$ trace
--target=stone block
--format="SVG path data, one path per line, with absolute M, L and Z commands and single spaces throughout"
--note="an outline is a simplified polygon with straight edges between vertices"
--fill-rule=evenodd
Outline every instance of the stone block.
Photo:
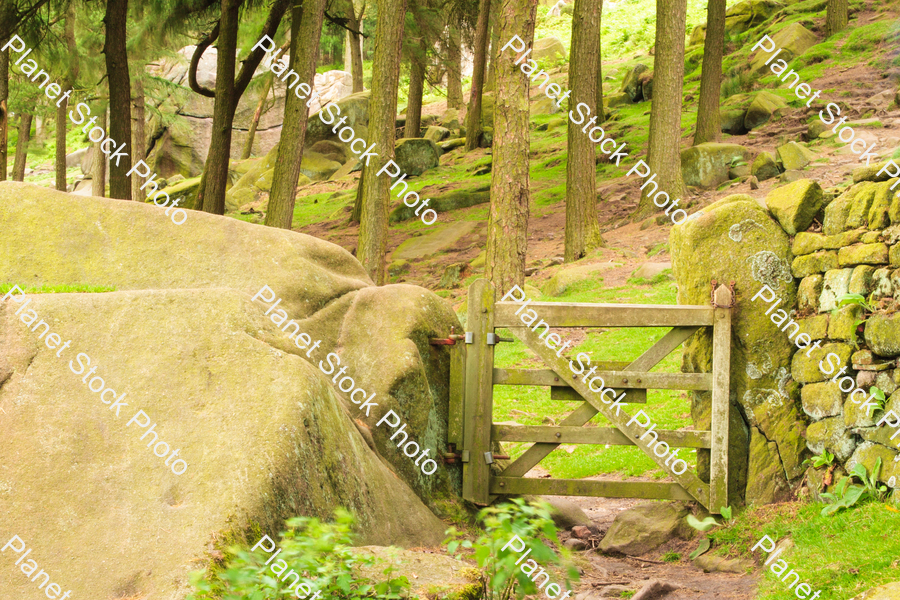
M 876 302 L 882 298 L 888 297 L 892 297 L 894 292 L 894 287 L 892 279 L 892 271 L 887 268 L 879 268 L 874 271 L 872 278 L 870 297 L 873 302 Z
M 827 380 L 828 378 L 819 367 L 819 362 L 824 360 L 828 353 L 835 353 L 840 359 L 840 365 L 848 365 L 852 352 L 852 348 L 849 344 L 841 343 L 828 343 L 814 349 L 797 352 L 793 355 L 791 366 L 791 375 L 794 381 L 802 384 L 815 383 Z
M 804 412 L 814 420 L 819 420 L 829 417 L 833 417 L 841 413 L 843 402 L 843 394 L 836 383 L 824 382 L 804 385 L 801 391 L 801 399 Z
M 802 256 L 795 257 L 791 265 L 791 270 L 794 277 L 800 278 L 817 273 L 821 273 L 838 268 L 838 252 L 834 251 L 821 251 L 816 253 Z
M 803 278 L 798 288 L 798 310 L 801 314 L 805 314 L 818 312 L 819 299 L 821 295 L 823 287 L 823 275 L 817 273 Z
M 779 222 L 784 230 L 790 235 L 794 235 L 808 228 L 824 203 L 824 194 L 820 184 L 810 179 L 802 179 L 778 188 L 768 194 L 766 198 L 766 205 Z
M 814 233 L 800 232 L 795 237 L 792 243 L 792 253 L 796 256 L 810 254 L 825 249 L 826 245 L 827 237 L 822 234 Z
M 848 293 L 855 294 L 867 295 L 871 291 L 872 283 L 872 278 L 875 271 L 874 267 L 866 265 L 859 265 L 853 271 L 850 280 Z
M 865 332 L 865 339 L 868 346 L 875 354 L 886 357 L 900 356 L 900 313 L 890 314 L 873 314 L 866 323 Z
M 845 226 L 847 228 L 865 227 L 867 224 L 869 211 L 873 203 L 877 189 L 875 184 L 871 182 L 863 182 L 853 195 L 853 199 Z
M 843 415 L 844 421 L 847 427 L 869 427 L 874 426 L 877 420 L 873 413 L 874 411 L 862 408 L 864 402 L 854 403 L 849 397 L 845 402 L 843 408 Z M 859 398 L 859 393 L 856 397 Z
M 838 234 L 844 231 L 852 203 L 853 197 L 852 193 L 854 186 L 844 192 L 825 207 L 824 213 L 823 232 L 827 235 L 833 235 Z
M 842 414 L 834 417 L 822 419 L 809 425 L 806 434 L 807 446 L 814 454 L 821 454 L 825 449 L 834 454 L 839 461 L 844 461 L 851 457 L 856 446 L 852 433 L 846 429 Z
M 846 268 L 844 269 L 835 269 L 825 272 L 822 294 L 820 298 L 819 307 L 819 312 L 829 312 L 838 307 L 838 299 L 847 294 L 849 289 L 850 281 L 852 277 L 853 269 Z
M 751 174 L 756 176 L 759 181 L 770 179 L 778 176 L 781 172 L 775 159 L 769 152 L 763 151 L 754 159 L 751 168 Z
M 828 338 L 853 342 L 856 340 L 856 335 L 857 323 L 862 319 L 863 313 L 862 307 L 858 305 L 848 305 L 832 312 L 828 330 Z
M 852 266 L 863 264 L 874 265 L 882 265 L 888 263 L 888 248 L 886 244 L 880 243 L 862 244 L 841 248 L 838 252 L 838 262 L 841 267 Z
M 784 170 L 798 170 L 805 167 L 815 159 L 815 154 L 804 146 L 793 141 L 776 148 L 776 161 L 782 165 Z
M 862 235 L 858 241 L 864 244 L 871 244 L 883 241 L 881 231 L 867 231 Z
M 890 247 L 889 254 L 889 262 L 892 267 L 900 267 L 900 244 L 895 244 Z
M 827 332 L 830 316 L 830 314 L 826 313 L 805 319 L 799 320 L 800 328 L 798 336 L 805 334 L 813 340 L 819 340 L 827 338 Z

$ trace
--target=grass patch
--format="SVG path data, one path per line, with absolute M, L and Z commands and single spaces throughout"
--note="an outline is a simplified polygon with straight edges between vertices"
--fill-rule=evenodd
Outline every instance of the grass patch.
M 113 286 L 101 286 L 81 284 L 73 285 L 59 285 L 51 286 L 43 285 L 35 287 L 29 286 L 22 288 L 25 294 L 69 293 L 98 293 L 113 292 L 117 289 Z M 17 284 L 8 283 L 0 284 L 0 294 L 6 294 Z
M 715 543 L 715 554 L 747 558 L 753 557 L 758 562 L 766 556 L 758 550 L 751 553 L 752 546 L 765 534 L 776 540 L 790 534 L 796 547 L 784 559 L 813 590 L 822 590 L 820 600 L 843 600 L 853 597 L 871 587 L 900 579 L 900 569 L 896 558 L 900 553 L 900 540 L 889 532 L 900 526 L 900 513 L 892 511 L 883 503 L 869 502 L 828 517 L 820 516 L 822 505 L 817 503 L 787 503 L 750 508 L 728 526 L 711 531 L 708 535 Z M 774 600 L 786 597 L 786 585 L 767 568 L 760 583 L 757 600 Z

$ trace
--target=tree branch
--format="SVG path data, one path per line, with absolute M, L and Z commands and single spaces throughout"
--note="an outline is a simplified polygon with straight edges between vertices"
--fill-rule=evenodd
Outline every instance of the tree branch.
M 233 101 L 235 110 L 240 99 L 250 82 L 265 53 L 261 47 L 255 47 L 242 63 L 241 69 L 236 79 L 235 83 Z M 277 0 L 273 6 L 261 33 L 257 39 L 267 36 L 271 38 L 275 34 L 286 11 L 293 0 Z
M 326 10 L 324 13 L 325 19 L 331 23 L 348 31 L 355 34 L 363 37 L 368 38 L 369 36 L 346 25 L 348 19 L 344 17 L 338 17 L 330 15 Z
M 197 68 L 204 52 L 217 38 L 219 34 L 220 25 L 218 21 L 213 29 L 197 46 L 192 56 L 189 69 L 189 85 L 190 89 L 199 94 L 206 97 L 215 98 L 215 92 L 200 85 L 197 80 Z

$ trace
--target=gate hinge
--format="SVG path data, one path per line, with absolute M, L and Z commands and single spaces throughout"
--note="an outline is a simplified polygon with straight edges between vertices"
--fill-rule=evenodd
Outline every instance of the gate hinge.
M 501 342 L 513 342 L 516 341 L 512 338 L 507 338 L 501 337 L 493 333 L 488 333 L 486 343 L 488 345 L 495 345 Z
M 459 334 L 454 333 L 455 328 L 452 325 L 450 335 L 446 338 L 430 338 L 428 342 L 432 345 L 456 345 L 456 342 L 459 340 L 467 339 L 468 333 L 464 336 Z

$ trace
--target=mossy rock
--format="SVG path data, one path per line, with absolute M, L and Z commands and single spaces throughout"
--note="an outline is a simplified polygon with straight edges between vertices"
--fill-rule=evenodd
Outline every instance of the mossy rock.
M 749 151 L 740 145 L 710 142 L 696 145 L 681 151 L 681 166 L 685 185 L 712 188 L 728 180 L 728 171 L 730 166 L 736 162 L 749 162 L 750 156 Z
M 825 207 L 824 213 L 823 232 L 827 235 L 835 235 L 843 232 L 846 228 L 847 221 L 853 202 L 853 197 L 858 186 L 852 186 Z
M 796 285 L 789 269 L 790 245 L 788 236 L 773 218 L 749 195 L 732 195 L 701 209 L 690 219 L 672 228 L 670 244 L 679 304 L 707 304 L 709 300 L 709 280 L 732 281 L 751 296 L 764 285 L 768 285 L 783 300 L 782 305 L 788 307 L 795 305 Z M 773 417 L 758 425 L 764 436 L 777 444 L 782 465 L 791 465 L 801 459 L 796 448 L 800 420 L 793 417 L 787 409 L 792 400 L 783 390 L 794 346 L 787 336 L 779 333 L 759 302 L 733 314 L 733 339 L 742 341 L 731 346 L 731 391 L 746 413 L 752 413 L 755 407 L 773 406 Z M 764 501 L 748 483 L 761 475 L 756 471 L 749 471 L 749 425 L 738 416 L 730 430 L 729 448 L 733 461 L 729 473 L 730 500 L 737 501 L 746 489 L 748 502 Z M 711 366 L 711 337 L 703 335 L 686 342 L 683 363 L 685 371 L 707 372 Z M 711 411 L 711 398 L 708 392 L 692 393 L 692 415 L 697 429 L 708 428 Z M 701 475 L 708 473 L 708 455 L 701 452 L 697 461 Z
M 359 566 L 359 574 L 373 583 L 384 583 L 390 578 L 404 577 L 411 583 L 410 598 L 432 598 L 436 600 L 481 600 L 481 586 L 475 575 L 478 571 L 464 561 L 457 560 L 450 556 L 423 551 L 407 550 L 393 547 L 371 546 L 363 546 L 350 549 L 355 556 L 375 559 L 373 566 Z
M 876 269 L 868 265 L 860 265 L 855 268 L 851 276 L 848 292 L 852 294 L 858 294 L 866 296 L 872 291 L 873 276 Z
M 871 230 L 882 230 L 889 226 L 891 222 L 890 217 L 890 210 L 891 202 L 895 195 L 893 191 L 890 189 L 896 180 L 892 180 L 875 184 L 875 194 L 868 215 L 868 228 Z
M 795 235 L 801 231 L 805 231 L 811 224 L 816 215 L 822 207 L 825 199 L 823 191 L 818 183 L 810 179 L 803 179 L 778 188 L 768 194 L 766 198 L 767 207 L 778 220 L 786 232 L 791 235 Z
M 832 312 L 829 324 L 828 336 L 832 339 L 853 342 L 856 340 L 857 323 L 862 320 L 863 310 L 861 306 L 855 305 L 849 305 Z
M 853 269 L 846 268 L 844 269 L 832 269 L 825 272 L 824 278 L 823 289 L 819 304 L 819 310 L 823 312 L 835 310 L 838 306 L 838 300 L 849 292 L 849 287 L 852 276 Z
M 827 332 L 830 314 L 823 314 L 796 321 L 801 325 L 797 335 L 806 334 L 814 341 L 827 338 Z
M 760 91 L 754 98 L 746 112 L 744 120 L 744 129 L 749 130 L 759 127 L 769 121 L 778 110 L 788 108 L 788 104 L 779 96 L 767 91 Z
M 640 77 L 642 73 L 649 71 L 649 67 L 643 64 L 636 64 L 625 76 L 619 92 L 626 94 L 630 102 L 634 103 L 639 102 L 643 99 L 642 94 Z
M 821 273 L 838 268 L 838 253 L 834 251 L 822 251 L 812 254 L 795 257 L 791 265 L 791 271 L 794 277 L 801 278 L 817 273 Z
M 750 61 L 750 71 L 756 73 L 761 73 L 767 70 L 771 64 L 780 60 L 789 63 L 795 58 L 800 56 L 810 48 L 818 43 L 818 37 L 799 23 L 795 22 L 782 29 L 770 37 L 776 48 L 771 52 L 767 52 L 761 48 L 756 53 Z M 770 65 L 765 64 L 778 49 L 782 50 Z
M 335 122 L 346 115 L 347 120 L 342 127 L 350 126 L 354 131 L 357 138 L 367 139 L 367 130 L 369 118 L 369 102 L 371 91 L 366 91 L 349 95 L 335 102 L 340 113 L 335 109 L 323 110 L 309 116 L 305 142 L 306 147 L 311 147 L 320 141 L 327 140 L 346 146 L 338 137 L 337 132 L 333 132 L 334 123 L 329 124 L 324 121 L 333 119 L 328 115 L 339 115 L 334 118 Z
M 751 174 L 757 177 L 759 181 L 770 179 L 778 176 L 781 172 L 775 159 L 769 152 L 763 151 L 754 160 L 751 169 Z
M 795 353 L 791 362 L 791 375 L 794 381 L 802 384 L 815 383 L 825 381 L 829 378 L 819 367 L 819 363 L 823 361 L 829 353 L 834 353 L 839 357 L 841 365 L 848 365 L 852 352 L 852 348 L 849 344 L 841 343 L 826 343 L 817 348 Z
M 561 59 L 567 59 L 568 55 L 562 40 L 555 36 L 549 36 L 535 40 L 533 46 L 533 53 L 532 58 L 537 61 L 547 59 L 551 61 L 555 61 Z
M 811 423 L 807 428 L 806 433 L 807 447 L 815 454 L 820 455 L 826 450 L 835 455 L 838 461 L 843 462 L 850 458 L 856 448 L 856 442 L 853 435 L 845 425 L 842 414 L 834 417 L 824 419 Z
M 863 166 L 854 168 L 852 174 L 853 182 L 856 183 L 865 181 L 876 182 L 891 180 L 890 169 L 880 174 L 879 173 L 888 163 L 888 161 L 884 161 L 870 166 Z
M 490 184 L 485 184 L 476 187 L 454 190 L 439 197 L 431 199 L 429 206 L 439 214 L 454 210 L 490 202 Z M 391 211 L 389 219 L 391 223 L 417 218 L 415 214 L 416 206 L 409 207 L 400 202 L 397 207 Z
M 303 154 L 300 172 L 309 178 L 313 181 L 326 181 L 336 172 L 342 167 L 341 163 L 331 160 L 320 154 L 307 150 Z
M 865 339 L 868 346 L 876 355 L 887 357 L 900 356 L 900 313 L 893 314 L 873 314 L 866 323 L 865 332 Z
M 437 143 L 449 138 L 450 134 L 450 130 L 444 127 L 432 125 L 428 127 L 423 137 Z
M 442 152 L 433 140 L 422 138 L 404 138 L 396 141 L 394 161 L 399 166 L 401 173 L 405 173 L 411 177 L 417 176 L 432 168 L 439 166 Z
M 871 182 L 862 182 L 854 193 L 852 202 L 845 225 L 847 229 L 857 228 L 866 226 L 869 213 L 875 198 L 877 190 L 876 184 Z
M 732 135 L 744 135 L 747 131 L 744 124 L 745 109 L 720 109 L 719 113 L 720 117 L 720 127 L 722 132 Z
M 801 391 L 801 399 L 804 412 L 810 417 L 815 420 L 836 416 L 842 412 L 844 397 L 837 383 L 827 382 L 805 384 Z
M 860 265 L 882 265 L 888 263 L 888 248 L 886 244 L 882 243 L 875 243 L 871 244 L 860 244 L 841 248 L 838 254 L 838 262 L 841 267 Z
M 757 475 L 747 485 L 747 496 L 771 503 L 790 500 L 790 486 L 785 476 L 784 469 L 779 458 L 778 446 L 775 442 L 767 440 L 756 427 L 750 427 L 749 470 Z
M 900 462 L 895 461 L 898 454 L 897 451 L 879 444 L 866 441 L 858 445 L 850 460 L 845 464 L 846 468 L 851 469 L 857 464 L 863 465 L 866 469 L 867 473 L 872 473 L 874 469 L 877 459 L 881 457 L 882 467 L 878 477 L 878 481 L 886 483 L 893 477 L 900 481 Z
M 874 587 L 852 598 L 851 600 L 896 600 L 900 599 L 900 582 L 893 582 Z
M 620 93 L 604 94 L 603 100 L 604 104 L 607 108 L 612 108 L 616 106 L 627 104 L 631 103 L 631 99 L 627 93 L 619 92 Z
M 179 198 L 185 199 L 178 205 L 186 209 L 198 210 L 197 199 L 201 177 L 196 177 L 189 179 L 185 179 L 162 190 L 166 192 L 173 201 Z M 161 204 L 164 200 L 164 197 L 160 195 L 159 200 Z M 148 186 L 145 191 L 150 189 Z
M 823 286 L 823 276 L 820 274 L 813 274 L 803 278 L 798 288 L 798 310 L 802 313 L 814 313 L 818 312 L 819 300 Z
M 618 513 L 599 546 L 603 552 L 617 552 L 629 555 L 641 555 L 654 550 L 672 539 L 691 539 L 696 532 L 685 522 L 690 510 L 681 503 L 674 502 L 642 504 Z
M 803 168 L 815 160 L 816 155 L 806 147 L 792 140 L 776 149 L 776 160 L 784 170 L 798 170 Z

